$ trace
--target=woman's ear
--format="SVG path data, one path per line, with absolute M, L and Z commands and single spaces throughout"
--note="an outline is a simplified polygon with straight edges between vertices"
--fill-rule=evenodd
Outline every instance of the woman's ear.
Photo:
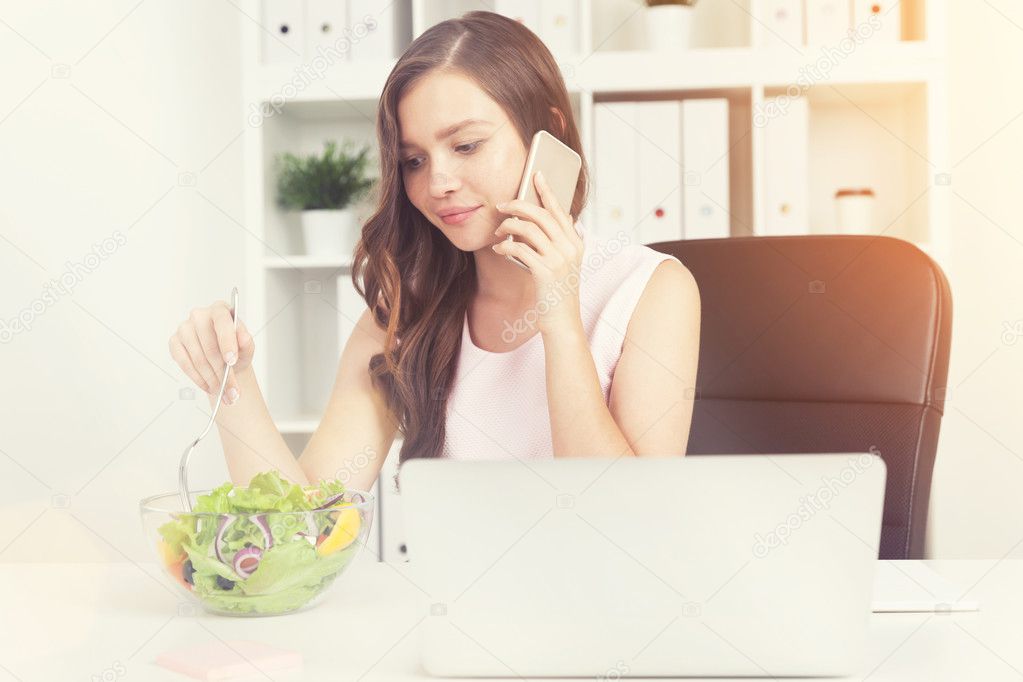
M 567 128 L 564 116 L 560 110 L 555 107 L 551 107 L 552 114 L 554 114 L 558 121 L 559 128 L 558 133 L 559 137 L 563 137 L 565 134 Z

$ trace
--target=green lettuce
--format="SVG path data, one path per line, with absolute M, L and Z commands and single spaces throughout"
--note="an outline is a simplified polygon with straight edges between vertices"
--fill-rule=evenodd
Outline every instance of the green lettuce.
M 255 475 L 247 487 L 237 487 L 228 482 L 197 498 L 193 511 L 217 514 L 240 514 L 265 513 L 275 544 L 263 553 L 258 567 L 248 578 L 241 578 L 231 565 L 218 559 L 213 547 L 218 527 L 219 517 L 182 513 L 160 527 L 159 532 L 174 555 L 187 554 L 192 566 L 193 593 L 206 605 L 218 611 L 269 614 L 291 611 L 304 604 L 333 581 L 357 552 L 358 543 L 321 557 L 309 539 L 297 532 L 324 534 L 330 531 L 331 523 L 326 514 L 310 515 L 308 519 L 283 515 L 275 517 L 275 512 L 313 511 L 331 498 L 346 491 L 344 485 L 335 480 L 322 480 L 315 486 L 304 487 L 281 478 L 275 470 Z M 221 549 L 227 560 L 246 546 L 264 547 L 264 534 L 259 525 L 248 516 L 241 516 L 233 521 L 226 531 Z

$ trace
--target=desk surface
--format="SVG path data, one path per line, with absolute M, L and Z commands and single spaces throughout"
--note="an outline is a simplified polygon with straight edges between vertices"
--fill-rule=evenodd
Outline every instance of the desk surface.
M 209 615 L 184 602 L 163 580 L 156 563 L 0 563 L 0 600 L 3 610 L 0 628 L 0 680 L 183 680 L 190 679 L 155 665 L 155 656 L 165 650 L 232 639 L 255 639 L 304 652 L 304 669 L 257 674 L 248 680 L 390 680 L 431 679 L 418 669 L 416 629 L 421 617 L 417 608 L 422 594 L 408 577 L 408 564 L 378 564 L 365 554 L 331 589 L 325 600 L 308 611 L 275 618 L 228 618 Z M 927 565 L 982 603 L 980 612 L 944 613 L 881 613 L 872 615 L 868 653 L 859 677 L 847 679 L 894 680 L 1023 680 L 1023 560 L 972 560 L 968 561 L 927 561 Z

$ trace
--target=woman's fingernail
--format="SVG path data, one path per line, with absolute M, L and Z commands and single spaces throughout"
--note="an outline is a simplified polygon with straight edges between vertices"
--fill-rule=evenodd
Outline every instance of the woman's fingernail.
M 229 400 L 229 404 L 234 404 L 237 400 L 239 396 L 239 392 L 237 388 L 233 387 L 227 391 Z
M 227 365 L 232 366 L 234 365 L 237 359 L 236 355 L 232 350 L 225 355 L 225 361 Z
M 536 176 L 539 180 L 541 182 L 545 182 L 545 179 L 542 173 L 542 171 L 537 171 Z
M 495 244 L 491 247 L 494 252 L 497 252 L 497 248 L 499 245 L 500 244 Z
M 502 203 L 498 203 L 495 205 L 497 209 L 502 211 L 506 208 L 507 204 L 504 202 L 500 202 Z

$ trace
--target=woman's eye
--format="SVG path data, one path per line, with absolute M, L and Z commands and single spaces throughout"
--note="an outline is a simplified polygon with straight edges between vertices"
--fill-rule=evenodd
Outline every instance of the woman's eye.
M 455 150 L 466 154 L 474 152 L 478 146 L 482 144 L 482 140 L 474 142 L 462 144 L 455 147 Z M 401 162 L 402 168 L 411 171 L 415 170 L 421 167 L 421 163 L 417 163 L 420 159 L 417 157 L 412 157 Z

